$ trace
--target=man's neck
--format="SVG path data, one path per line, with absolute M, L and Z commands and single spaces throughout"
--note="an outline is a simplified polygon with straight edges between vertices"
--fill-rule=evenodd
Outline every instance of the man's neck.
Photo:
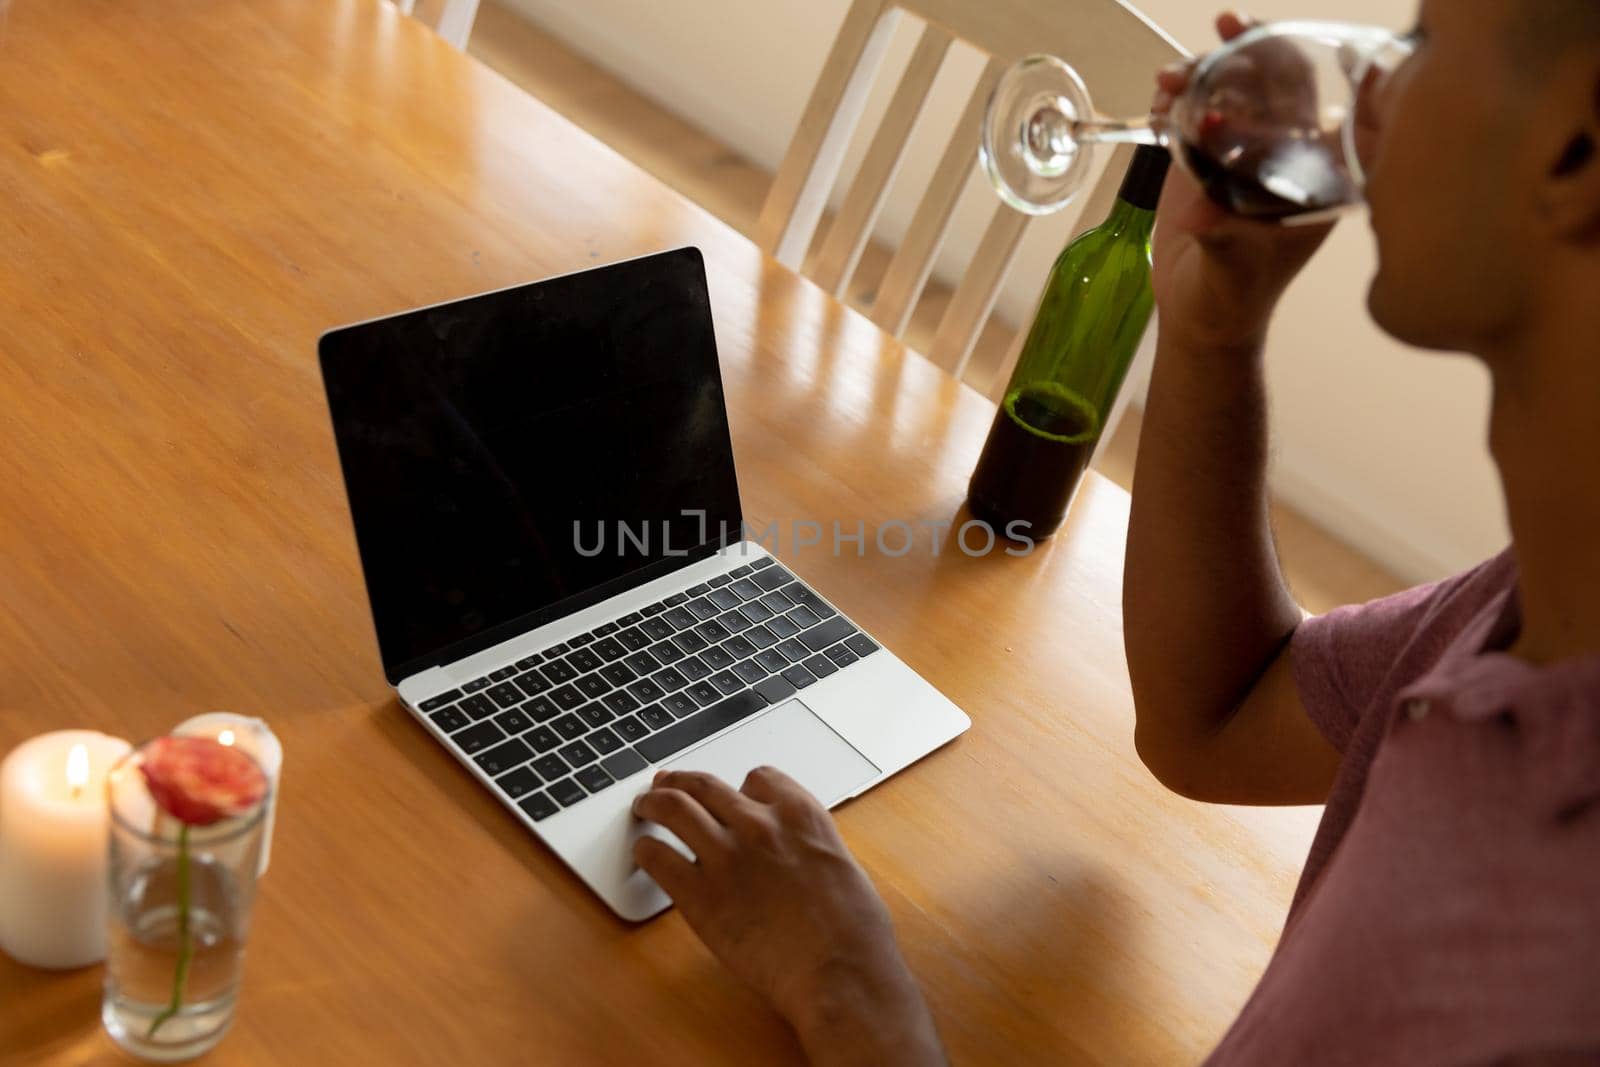
M 1587 322 L 1568 322 L 1520 337 L 1488 359 L 1495 380 L 1489 442 L 1500 472 L 1519 571 L 1523 626 L 1513 651 L 1522 658 L 1542 664 L 1600 651 L 1600 339 L 1600 314 L 1589 312 Z

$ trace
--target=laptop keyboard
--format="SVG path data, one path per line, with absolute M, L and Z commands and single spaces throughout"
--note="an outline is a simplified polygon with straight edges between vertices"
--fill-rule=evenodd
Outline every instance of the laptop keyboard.
M 877 651 L 878 647 L 775 559 L 763 557 L 462 685 L 422 702 L 419 708 L 531 818 L 539 821 L 673 755 Z

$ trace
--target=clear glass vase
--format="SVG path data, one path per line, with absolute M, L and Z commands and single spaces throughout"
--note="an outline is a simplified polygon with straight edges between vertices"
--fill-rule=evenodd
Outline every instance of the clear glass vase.
M 216 1046 L 233 1021 L 239 991 L 246 939 L 256 888 L 268 796 L 240 815 L 204 826 L 188 826 L 158 809 L 140 770 L 146 745 L 131 752 L 111 770 L 107 785 L 111 816 L 109 852 L 110 908 L 102 1022 L 111 1038 L 126 1051 L 147 1061 L 172 1062 L 198 1057 Z

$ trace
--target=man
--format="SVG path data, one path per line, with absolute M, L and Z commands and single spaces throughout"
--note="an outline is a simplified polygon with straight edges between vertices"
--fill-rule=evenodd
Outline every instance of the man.
M 1515 541 L 1507 553 L 1464 575 L 1386 600 L 1306 621 L 1282 582 L 1266 518 L 1263 342 L 1275 302 L 1327 233 L 1268 227 L 1223 217 L 1181 172 L 1169 177 L 1154 253 L 1161 334 L 1140 452 L 1126 563 L 1125 627 L 1141 757 L 1164 784 L 1197 800 L 1259 804 L 1328 803 L 1281 942 L 1256 992 L 1211 1058 L 1215 1064 L 1600 1063 L 1600 411 L 1600 0 L 1424 0 L 1413 55 L 1381 90 L 1369 196 L 1381 263 L 1368 303 L 1377 322 L 1401 341 L 1472 354 L 1492 372 L 1494 399 L 1489 433 Z M 818 805 L 778 773 L 761 770 L 738 791 L 702 776 L 666 774 L 636 803 L 637 814 L 671 828 L 699 857 L 693 864 L 646 837 L 635 854 L 713 951 L 792 1023 L 814 1063 L 929 1064 L 944 1060 L 932 1020 L 895 944 L 886 911 Z M 1180 69 L 1161 74 L 1162 107 L 1186 80 Z M 1225 15 L 1218 28 L 1231 37 L 1245 24 Z

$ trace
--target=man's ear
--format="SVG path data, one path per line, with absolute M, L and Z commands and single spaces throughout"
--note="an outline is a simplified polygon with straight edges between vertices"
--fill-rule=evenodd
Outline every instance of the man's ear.
M 1600 238 L 1600 68 L 1594 68 L 1588 78 L 1588 108 L 1573 113 L 1580 123 L 1570 124 L 1558 154 L 1548 167 L 1540 197 L 1542 213 L 1547 223 L 1560 237 L 1583 240 Z

